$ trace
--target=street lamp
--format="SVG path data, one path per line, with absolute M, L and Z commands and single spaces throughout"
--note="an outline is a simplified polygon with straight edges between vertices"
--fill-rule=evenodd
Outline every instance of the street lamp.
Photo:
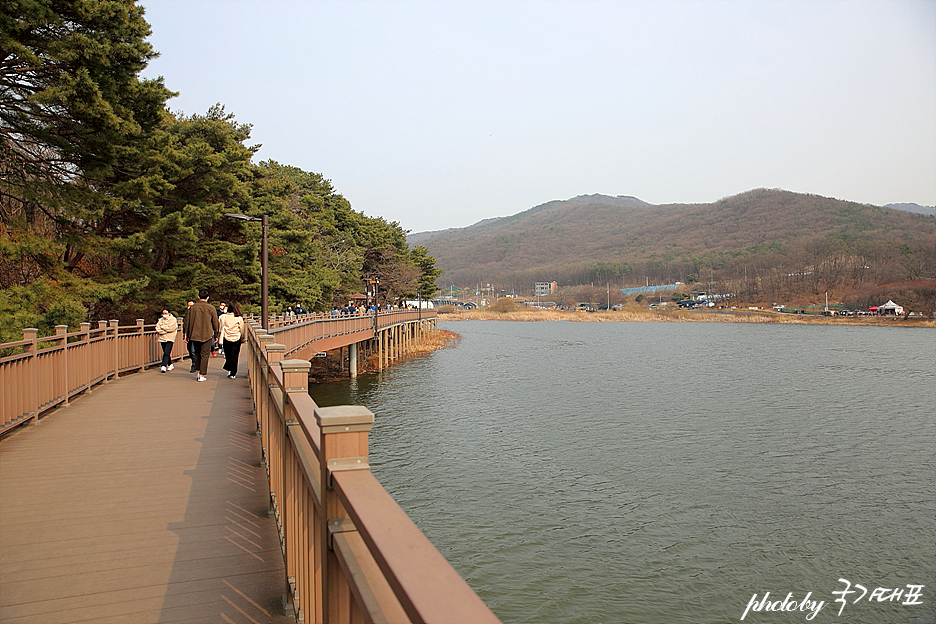
M 268 302 L 268 240 L 267 235 L 268 215 L 264 214 L 260 217 L 254 217 L 236 213 L 225 213 L 224 216 L 248 221 L 257 221 L 262 223 L 261 268 L 261 324 L 264 329 L 269 329 Z

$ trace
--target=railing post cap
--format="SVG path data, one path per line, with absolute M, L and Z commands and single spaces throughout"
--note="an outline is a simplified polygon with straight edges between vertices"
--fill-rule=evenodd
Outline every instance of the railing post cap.
M 57 330 L 62 329 L 67 330 L 68 326 L 69 325 L 63 324 L 59 325 L 56 325 L 55 328 Z
M 284 373 L 297 372 L 308 372 L 311 367 L 310 361 L 295 359 L 283 360 L 278 363 Z
M 264 344 L 263 347 L 267 352 L 285 352 L 286 348 L 284 344 L 271 343 L 269 344 Z
M 30 333 L 34 335 L 34 336 L 38 333 L 38 329 L 36 328 L 23 328 L 22 331 L 24 335 L 28 333 Z
M 145 323 L 145 319 L 139 318 L 135 320 L 137 325 L 142 325 Z
M 343 405 L 345 406 L 316 407 L 314 412 L 316 421 L 321 429 L 327 433 L 326 428 L 360 426 L 365 425 L 367 426 L 365 430 L 369 430 L 370 426 L 374 422 L 375 416 L 369 409 L 364 406 L 352 405 Z
M 80 326 L 83 330 L 89 330 L 91 326 L 91 322 L 82 322 L 81 321 Z
M 264 333 L 260 333 L 258 330 L 257 335 L 257 340 L 261 342 L 270 341 L 275 340 L 274 336 Z

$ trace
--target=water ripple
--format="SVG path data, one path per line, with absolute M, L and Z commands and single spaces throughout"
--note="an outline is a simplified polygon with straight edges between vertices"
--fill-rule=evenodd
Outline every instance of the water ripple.
M 372 464 L 378 477 L 435 544 L 506 624 L 534 623 L 585 624 L 632 622 L 701 624 L 738 621 L 752 593 L 812 595 L 830 602 L 842 576 L 867 585 L 936 584 L 936 418 L 936 373 L 929 330 L 720 324 L 528 323 L 471 322 L 451 325 L 463 337 L 459 346 L 355 382 L 311 390 L 319 404 L 362 403 L 378 414 L 372 437 Z M 919 608 L 867 603 L 849 607 L 851 620 L 874 624 L 936 621 L 932 599 Z M 801 622 L 787 614 L 761 613 L 758 624 Z

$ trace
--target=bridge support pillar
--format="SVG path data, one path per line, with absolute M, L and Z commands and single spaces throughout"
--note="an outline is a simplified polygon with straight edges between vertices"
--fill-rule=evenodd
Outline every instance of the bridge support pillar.
M 358 343 L 352 343 L 349 347 L 349 374 L 351 379 L 357 378 L 357 351 Z
M 378 370 L 382 371 L 385 366 L 384 358 L 385 348 L 385 331 L 381 329 L 378 332 L 377 350 L 378 362 Z

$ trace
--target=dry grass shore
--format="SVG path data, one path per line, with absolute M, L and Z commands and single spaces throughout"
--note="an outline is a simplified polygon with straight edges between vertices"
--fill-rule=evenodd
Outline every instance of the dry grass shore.
M 726 323 L 778 323 L 936 328 L 936 319 L 924 317 L 830 317 L 814 315 L 781 314 L 770 310 L 739 310 L 700 311 L 648 309 L 636 306 L 622 311 L 598 312 L 594 313 L 571 311 L 523 309 L 500 313 L 486 310 L 458 311 L 439 315 L 439 321 L 498 320 L 533 322 L 538 321 L 607 322 L 703 322 Z M 390 364 L 397 364 L 415 357 L 421 357 L 441 349 L 456 346 L 461 337 L 458 333 L 447 330 L 439 330 L 427 333 L 405 355 Z M 341 369 L 341 362 L 322 360 L 318 365 L 318 370 L 309 373 L 315 383 L 319 383 L 346 379 L 347 373 Z M 359 369 L 359 374 L 376 373 L 379 369 L 377 355 L 371 355 Z
M 773 323 L 917 327 L 936 327 L 936 319 L 916 316 L 905 319 L 901 317 L 835 317 L 778 313 L 771 310 L 724 310 L 700 311 L 634 308 L 618 311 L 594 312 L 525 309 L 501 313 L 483 310 L 459 311 L 439 315 L 439 321 L 485 320 L 536 321 L 611 322 L 704 322 L 727 323 Z

